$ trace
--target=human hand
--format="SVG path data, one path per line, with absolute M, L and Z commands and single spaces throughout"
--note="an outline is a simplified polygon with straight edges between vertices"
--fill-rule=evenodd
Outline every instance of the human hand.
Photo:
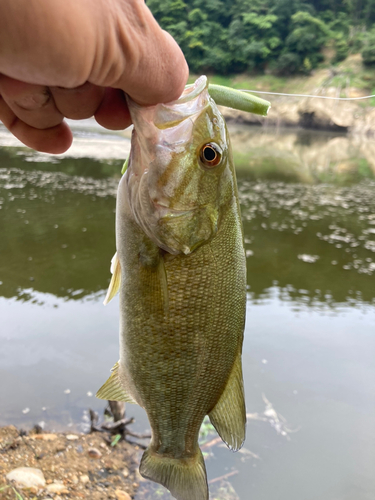
M 161 29 L 142 0 L 35 0 L 0 0 L 0 120 L 24 144 L 39 151 L 58 154 L 67 150 L 72 142 L 72 133 L 63 118 L 82 119 L 94 116 L 99 124 L 109 129 L 125 129 L 131 122 L 123 91 L 139 104 L 150 105 L 173 100 L 181 95 L 188 76 L 187 64 L 181 51 L 173 38 Z

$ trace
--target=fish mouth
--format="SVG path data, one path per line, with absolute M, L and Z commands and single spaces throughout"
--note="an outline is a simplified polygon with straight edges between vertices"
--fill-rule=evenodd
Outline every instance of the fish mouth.
M 176 100 L 167 104 L 170 105 L 175 105 L 184 104 L 194 100 L 201 94 L 205 88 L 207 88 L 208 83 L 206 75 L 202 75 L 192 84 L 186 86 L 183 92 L 180 97 Z
M 208 82 L 207 77 L 203 75 L 196 80 L 193 84 L 187 85 L 181 95 L 177 100 L 148 107 L 143 107 L 134 102 L 127 95 L 127 101 L 132 120 L 136 131 L 148 128 L 151 134 L 155 132 L 155 128 L 159 130 L 172 129 L 182 122 L 193 119 L 193 117 L 198 115 L 207 107 L 210 98 L 208 92 Z

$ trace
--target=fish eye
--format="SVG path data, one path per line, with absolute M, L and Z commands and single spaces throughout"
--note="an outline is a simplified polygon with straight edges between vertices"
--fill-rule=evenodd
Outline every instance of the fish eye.
M 211 143 L 210 143 L 203 145 L 200 152 L 200 159 L 203 164 L 207 167 L 213 167 L 219 164 L 222 156 L 220 148 L 215 144 Z

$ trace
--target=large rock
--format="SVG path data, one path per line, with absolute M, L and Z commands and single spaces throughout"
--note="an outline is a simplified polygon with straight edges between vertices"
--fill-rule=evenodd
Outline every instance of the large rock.
M 18 487 L 23 488 L 34 488 L 39 489 L 45 487 L 46 483 L 43 472 L 39 469 L 27 467 L 21 467 L 11 470 L 6 476 L 7 481 L 14 481 Z
M 299 102 L 298 106 L 299 120 L 299 125 L 308 128 L 341 130 L 346 131 L 353 126 L 356 120 L 357 110 L 358 106 L 351 102 L 321 99 L 307 98 Z
M 371 108 L 366 110 L 366 116 L 361 120 L 357 120 L 352 130 L 355 134 L 360 135 L 365 135 L 371 137 L 375 135 L 375 108 Z
M 298 99 L 291 97 L 289 98 L 285 98 L 281 101 L 271 102 L 271 108 L 269 112 L 268 118 L 277 126 L 297 126 L 300 120 Z M 272 96 L 270 96 L 270 100 L 272 101 Z

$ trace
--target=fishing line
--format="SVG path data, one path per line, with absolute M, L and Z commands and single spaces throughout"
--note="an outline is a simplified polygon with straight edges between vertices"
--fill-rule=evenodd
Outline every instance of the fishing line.
M 279 93 L 275 92 L 263 91 L 243 89 L 238 89 L 243 92 L 247 92 L 257 94 L 263 94 L 280 96 L 297 97 L 303 97 L 323 99 L 327 99 L 345 101 L 349 101 L 362 100 L 371 98 L 375 97 L 375 95 L 371 95 L 358 97 L 335 97 L 315 95 L 296 94 L 286 93 Z

